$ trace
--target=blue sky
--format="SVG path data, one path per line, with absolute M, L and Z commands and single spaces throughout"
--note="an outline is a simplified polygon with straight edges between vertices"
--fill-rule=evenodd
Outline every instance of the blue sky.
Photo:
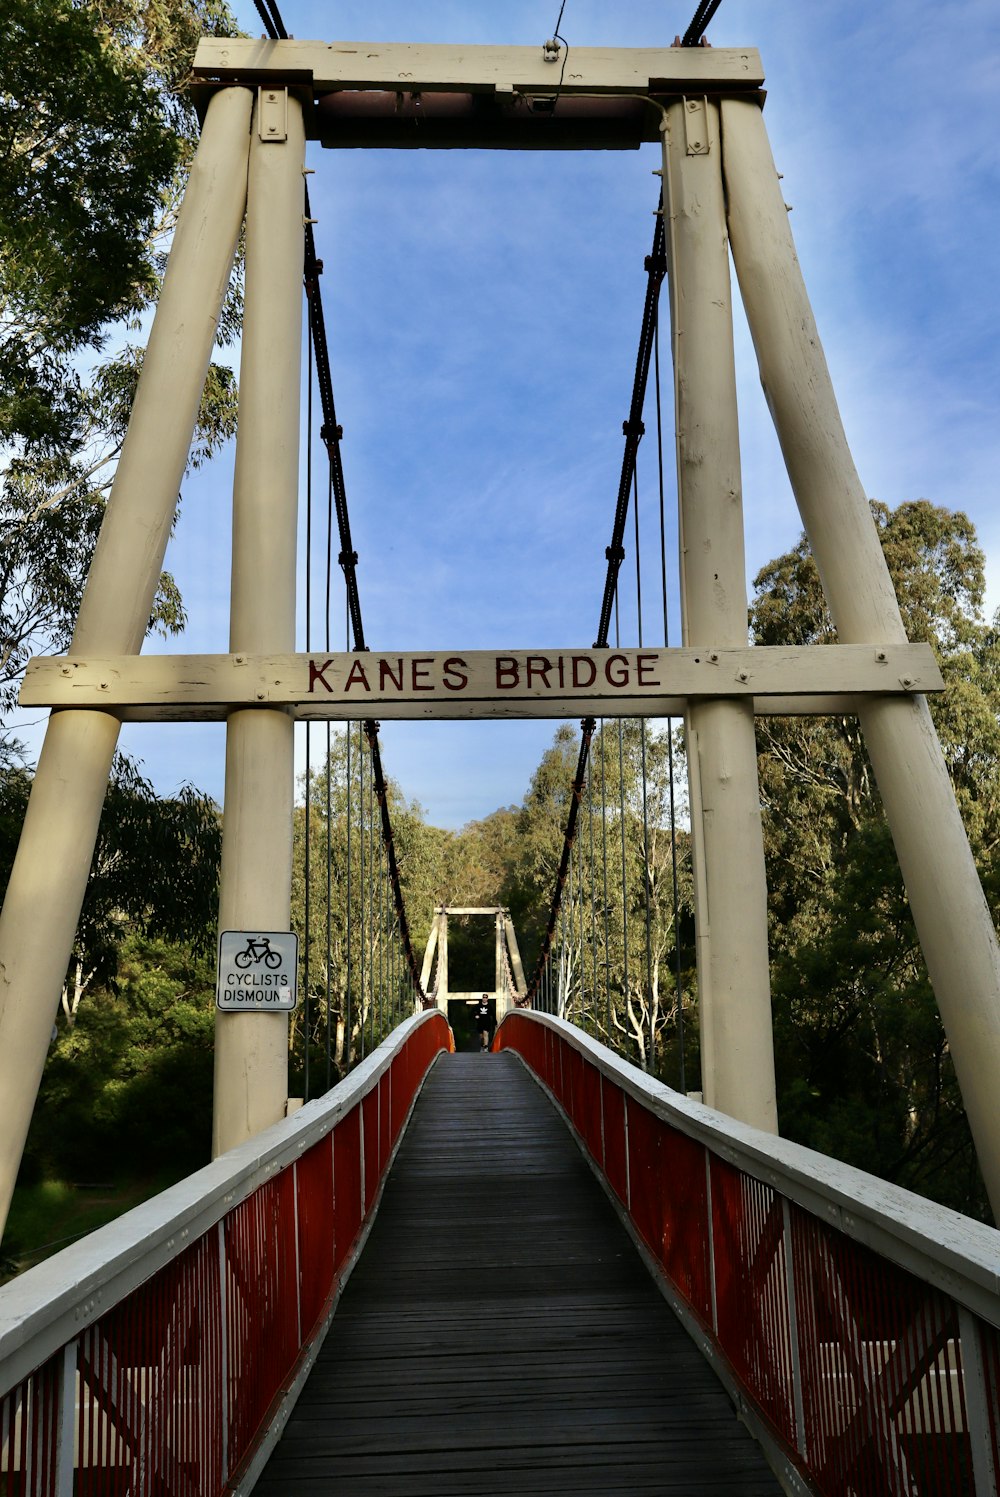
M 590 644 L 596 629 L 632 376 L 657 187 L 658 146 L 627 154 L 338 153 L 311 148 L 311 185 L 332 363 L 366 631 L 371 647 L 418 650 Z M 891 504 L 920 497 L 969 512 L 988 556 L 989 607 L 1000 605 L 1000 512 L 995 501 L 1000 463 L 1000 302 L 996 294 L 1000 224 L 1000 9 L 994 0 L 883 0 L 876 6 L 856 0 L 724 0 L 709 37 L 716 46 L 758 46 L 768 76 L 766 118 L 799 252 L 857 464 L 868 493 Z M 385 724 L 385 767 L 438 825 L 456 826 L 520 799 L 554 724 Z M 552 33 L 559 4 L 530 0 L 341 1 L 335 6 L 281 0 L 286 28 L 300 38 L 539 44 Z M 180 581 L 192 620 L 185 639 L 169 649 L 227 649 L 230 468 L 224 460 L 190 482 L 168 562 Z M 749 575 L 796 541 L 800 530 L 737 304 L 737 340 Z M 695 9 L 666 0 L 567 0 L 561 31 L 571 45 L 667 46 Z M 164 793 L 189 779 L 221 798 L 224 744 L 222 727 L 128 727 L 122 739 Z M 643 526 L 652 541 L 656 448 L 648 436 L 639 457 Z M 644 640 L 659 643 L 651 545 Z M 333 643 L 343 642 L 343 593 L 336 572 Z M 235 6 L 248 32 L 261 31 L 252 3 Z M 634 609 L 625 608 L 623 642 L 635 641 Z M 321 644 L 325 625 L 315 612 L 312 641 Z M 668 506 L 674 502 L 668 429 Z

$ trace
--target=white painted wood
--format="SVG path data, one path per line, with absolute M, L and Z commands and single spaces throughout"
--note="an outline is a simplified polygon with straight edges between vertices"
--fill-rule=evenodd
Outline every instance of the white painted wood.
M 153 322 L 130 421 L 71 651 L 118 654 L 138 650 L 145 634 L 242 219 L 245 200 L 250 98 L 244 89 L 221 91 L 211 103 L 176 229 L 159 305 Z M 0 1227 L 6 1215 L 76 929 L 119 726 L 114 713 L 55 714 L 48 727 L 0 923 Z
M 402 1022 L 380 1046 L 331 1091 L 174 1186 L 0 1287 L 0 1397 L 157 1271 L 220 1222 L 236 1206 L 321 1139 L 377 1085 L 380 1077 L 419 1025 L 439 1021 L 435 1013 L 421 1013 Z
M 759 107 L 730 98 L 722 104 L 730 232 L 734 258 L 764 386 L 796 498 L 839 635 L 845 641 L 902 642 L 906 635 L 864 489 L 855 469 L 791 237 L 787 215 Z M 1000 1218 L 1000 1111 L 996 1104 L 1000 1059 L 1000 949 L 925 700 L 859 702 L 861 724 L 891 828 L 912 911 L 937 999 L 994 1214 Z
M 422 991 L 427 992 L 433 965 L 433 961 L 438 939 L 438 924 L 436 914 L 432 922 L 426 946 L 421 970 L 420 985 Z
M 411 1102 L 380 1181 L 376 1196 L 356 1238 L 352 1251 L 338 1271 L 337 1285 L 326 1315 L 314 1334 L 307 1351 L 298 1361 L 290 1383 L 279 1393 L 280 1400 L 270 1419 L 265 1431 L 259 1433 L 252 1457 L 231 1489 L 229 1497 L 249 1497 L 261 1475 L 274 1448 L 278 1443 L 318 1357 L 331 1326 L 342 1295 L 359 1260 L 375 1221 L 390 1171 L 423 1086 L 422 1081 Z
M 662 702 L 723 695 L 761 702 L 768 697 L 834 699 L 834 695 L 896 694 L 942 690 L 944 684 L 929 644 L 872 646 L 862 644 L 803 647 L 716 647 L 605 651 L 579 650 L 397 654 L 276 655 L 124 656 L 113 658 L 39 657 L 29 662 L 20 698 L 21 706 L 113 707 L 115 712 L 148 719 L 213 710 L 220 718 L 237 706 L 289 707 L 299 719 L 350 718 L 359 715 L 461 717 L 566 709 L 569 716 L 585 709 L 597 715 L 662 715 Z
M 747 613 L 739 441 L 729 270 L 717 104 L 692 97 L 671 104 L 667 113 L 663 161 L 674 382 L 684 639 L 685 646 L 741 647 L 745 642 Z M 692 823 L 703 878 L 696 880 L 700 1008 L 711 1042 L 703 1061 L 703 1083 L 712 1104 L 750 1123 L 777 1131 L 767 936 L 766 883 L 752 702 L 721 699 L 690 704 L 689 748 L 699 759 L 689 779 Z M 695 113 L 698 125 L 689 133 L 685 121 Z
M 520 952 L 513 923 L 509 915 L 505 913 L 504 928 L 513 975 L 518 995 L 523 994 L 526 990 L 526 984 Z
M 447 1018 L 447 1006 L 449 982 L 448 943 L 448 919 L 446 910 L 440 908 L 437 913 L 439 931 L 438 936 L 438 950 L 437 979 L 435 991 L 439 1008 Z
M 53 1489 L 56 1497 L 73 1497 L 74 1485 L 77 1386 L 77 1344 L 75 1340 L 63 1349 L 62 1374 L 59 1387 L 55 1449 L 55 1469 L 53 1479 Z
M 560 65 L 544 62 L 541 45 L 516 47 L 414 44 L 377 42 L 202 38 L 195 56 L 193 74 L 202 80 L 311 82 L 317 94 L 343 88 L 431 90 L 554 92 L 559 82 Z M 702 49 L 672 48 L 621 49 L 573 47 L 562 83 L 562 93 L 676 92 L 692 89 L 759 88 L 765 79 L 757 49 Z
M 234 493 L 230 649 L 236 653 L 294 649 L 302 301 L 301 282 L 304 247 L 304 127 L 301 101 L 288 98 L 286 139 L 262 139 L 259 130 L 252 133 L 246 230 L 246 279 Z M 294 776 L 293 721 L 283 710 L 234 711 L 228 719 L 219 930 L 287 930 L 290 926 Z M 216 1012 L 213 1154 L 221 1154 L 286 1115 L 288 1013 L 243 1014 Z
M 797 1451 L 804 1459 L 808 1459 L 807 1432 L 804 1407 L 802 1372 L 794 1266 L 794 1254 L 795 1246 L 791 1223 L 790 1206 L 787 1198 L 781 1197 L 781 1205 L 783 1220 L 782 1233 L 784 1289 L 788 1312 L 789 1347 L 791 1355 L 795 1425 L 795 1442 Z M 717 1315 L 713 1315 L 714 1323 L 717 1330 Z M 715 1269 L 713 1260 L 712 1267 L 713 1282 Z
M 745 1123 L 688 1098 L 648 1076 L 569 1023 L 546 1014 L 531 1013 L 530 1020 L 552 1027 L 629 1095 L 690 1138 L 862 1244 L 932 1284 L 994 1326 L 1000 1327 L 1000 1231 L 852 1167 Z
M 998 1489 L 991 1434 L 992 1410 L 997 1407 L 995 1391 L 991 1390 L 989 1374 L 984 1364 L 976 1319 L 963 1307 L 959 1308 L 959 1321 L 962 1370 L 974 1486 L 977 1497 L 996 1497 Z

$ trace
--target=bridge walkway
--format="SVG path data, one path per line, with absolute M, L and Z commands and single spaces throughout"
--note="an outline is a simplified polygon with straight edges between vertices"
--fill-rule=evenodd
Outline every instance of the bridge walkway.
M 690 1493 L 774 1497 L 781 1489 L 715 1378 L 669 1309 L 559 1116 L 513 1055 L 443 1054 L 429 1076 L 389 1177 L 373 1231 L 344 1293 L 325 1346 L 255 1491 L 258 1497 L 477 1494 L 587 1494 Z

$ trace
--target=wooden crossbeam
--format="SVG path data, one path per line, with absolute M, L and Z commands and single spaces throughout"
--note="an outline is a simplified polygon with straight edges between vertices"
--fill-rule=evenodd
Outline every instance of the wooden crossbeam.
M 38 657 L 29 662 L 19 698 L 21 707 L 104 708 L 128 720 L 223 720 L 232 709 L 280 706 L 302 720 L 569 717 L 583 715 L 610 717 L 681 715 L 688 700 L 725 697 L 752 698 L 759 714 L 774 715 L 852 711 L 852 697 L 937 692 L 945 686 L 929 644 L 789 647 L 509 651 L 247 655 L 155 655 L 106 658 Z
M 760 54 L 755 48 L 572 48 L 560 86 L 561 62 L 545 62 L 540 38 L 538 46 L 480 46 L 219 38 L 203 38 L 197 48 L 193 69 L 194 78 L 207 82 L 308 84 L 316 94 L 345 90 L 504 92 L 579 94 L 677 93 L 755 89 L 764 83 Z

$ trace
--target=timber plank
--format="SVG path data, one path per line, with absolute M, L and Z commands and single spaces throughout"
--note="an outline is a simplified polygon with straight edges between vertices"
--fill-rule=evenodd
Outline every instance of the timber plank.
M 418 1497 L 422 1494 L 584 1494 L 678 1492 L 774 1497 L 781 1489 L 716 1379 L 669 1309 L 554 1109 L 511 1056 L 442 1055 L 428 1080 L 390 1175 L 376 1221 L 308 1383 L 257 1486 L 258 1496 Z

